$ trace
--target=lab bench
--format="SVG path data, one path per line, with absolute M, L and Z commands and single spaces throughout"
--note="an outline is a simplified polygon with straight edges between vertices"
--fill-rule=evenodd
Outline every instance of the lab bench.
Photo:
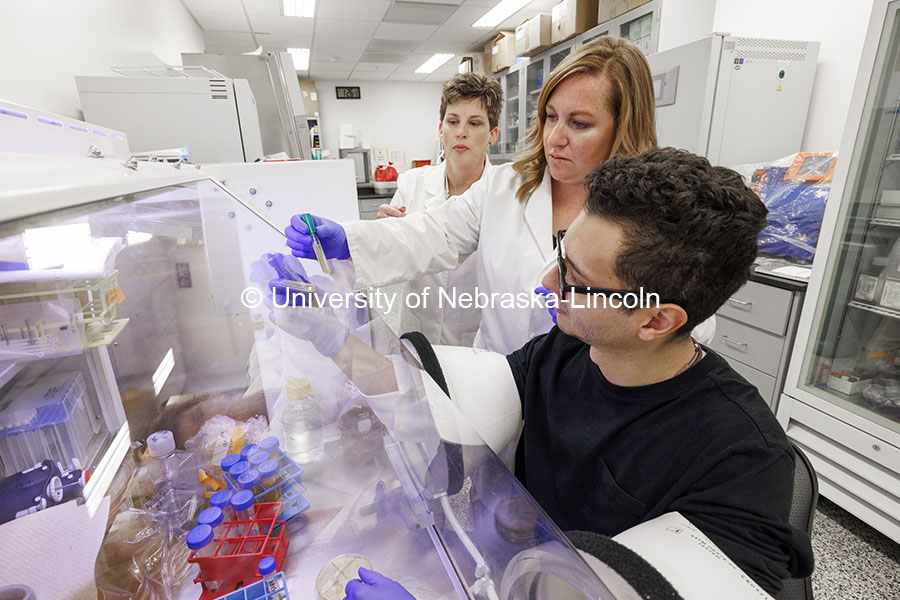
M 716 335 L 710 347 L 725 358 L 731 367 L 758 389 L 760 394 L 774 412 L 784 384 L 799 319 L 804 294 L 807 286 L 805 282 L 776 275 L 757 269 L 751 276 L 749 281 L 726 301 L 716 313 Z
M 383 204 L 389 204 L 393 197 L 394 191 L 386 193 L 376 191 L 373 183 L 357 183 L 357 195 L 359 207 L 360 220 L 375 220 L 379 206 Z

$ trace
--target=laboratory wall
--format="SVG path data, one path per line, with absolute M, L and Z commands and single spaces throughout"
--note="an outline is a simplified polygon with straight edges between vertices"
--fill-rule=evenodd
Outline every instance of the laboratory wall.
M 111 75 L 110 68 L 120 66 L 181 65 L 181 52 L 200 52 L 204 50 L 202 31 L 180 0 L 78 0 L 46 0 L 22 2 L 3 0 L 0 22 L 0 98 L 17 103 L 80 119 L 82 115 L 74 75 Z
M 417 159 L 434 159 L 438 133 L 441 84 L 413 82 L 325 81 L 317 80 L 316 85 L 319 105 L 320 131 L 323 138 L 323 147 L 330 151 L 330 157 L 339 157 L 338 144 L 341 124 L 352 124 L 357 135 L 357 141 L 367 140 L 373 147 L 387 147 L 390 152 L 401 150 L 406 153 L 407 162 Z M 359 86 L 361 99 L 336 99 L 335 86 Z
M 663 51 L 701 39 L 714 31 L 713 26 L 717 0 L 664 0 L 660 21 L 658 51 Z
M 713 21 L 714 30 L 745 37 L 762 37 L 821 41 L 821 46 L 817 71 L 801 151 L 831 151 L 839 148 L 874 0 L 793 0 L 789 2 L 782 0 L 718 0 Z M 665 19 L 670 15 L 667 0 Z M 765 115 L 759 115 L 755 118 L 765 119 Z

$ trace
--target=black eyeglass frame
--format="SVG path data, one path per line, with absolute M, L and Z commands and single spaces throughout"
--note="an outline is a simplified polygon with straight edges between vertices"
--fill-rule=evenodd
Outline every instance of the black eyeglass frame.
M 592 295 L 601 295 L 609 296 L 615 294 L 622 296 L 629 294 L 640 295 L 635 291 L 610 289 L 606 288 L 571 285 L 566 283 L 565 277 L 567 270 L 564 262 L 565 258 L 565 252 L 563 244 L 563 240 L 566 230 L 559 230 L 556 235 L 557 262 L 560 291 L 560 301 L 566 301 L 567 290 L 573 293 Z

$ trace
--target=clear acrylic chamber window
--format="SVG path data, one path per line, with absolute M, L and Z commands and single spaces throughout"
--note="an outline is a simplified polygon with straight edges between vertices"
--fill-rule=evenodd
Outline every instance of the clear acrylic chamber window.
M 92 470 L 127 419 L 134 441 L 160 429 L 173 429 L 179 444 L 223 402 L 246 395 L 250 379 L 248 368 L 254 337 L 254 317 L 240 302 L 251 263 L 265 250 L 284 247 L 283 237 L 209 180 L 110 199 L 0 225 L 0 454 L 6 476 L 48 459 L 68 466 L 74 460 Z M 227 405 L 244 407 L 247 417 L 266 412 L 261 393 L 257 399 Z

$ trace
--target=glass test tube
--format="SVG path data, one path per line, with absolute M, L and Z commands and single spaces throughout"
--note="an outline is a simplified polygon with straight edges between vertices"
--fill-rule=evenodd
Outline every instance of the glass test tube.
M 263 579 L 267 594 L 278 591 L 280 586 L 275 572 L 277 565 L 274 557 L 269 556 L 262 559 L 258 564 L 258 570 Z M 283 600 L 284 594 L 280 591 L 277 593 L 266 596 L 267 600 Z
M 232 491 L 227 489 L 214 493 L 209 501 L 211 507 L 215 507 L 220 509 L 222 513 L 224 523 L 234 520 L 234 512 L 231 506 Z
M 236 520 L 241 521 L 251 521 L 254 517 L 254 496 L 252 490 L 242 490 L 232 495 L 232 507 L 235 513 Z M 259 535 L 259 531 L 258 526 L 254 523 L 242 523 L 237 526 L 237 536 L 252 536 Z
M 268 453 L 270 458 L 276 460 L 281 453 L 279 446 L 279 442 L 277 438 L 273 436 L 269 436 L 260 441 L 259 446 L 259 450 Z
M 270 460 L 259 466 L 260 481 L 261 487 L 265 490 L 271 490 L 263 498 L 265 502 L 280 502 L 282 499 L 282 492 L 280 484 L 283 481 L 279 475 L 279 467 L 277 461 Z
M 214 539 L 219 539 L 224 537 L 227 526 L 223 524 L 223 515 L 221 509 L 216 507 L 212 507 L 206 509 L 199 514 L 197 518 L 198 525 L 204 524 L 208 525 L 212 528 Z

